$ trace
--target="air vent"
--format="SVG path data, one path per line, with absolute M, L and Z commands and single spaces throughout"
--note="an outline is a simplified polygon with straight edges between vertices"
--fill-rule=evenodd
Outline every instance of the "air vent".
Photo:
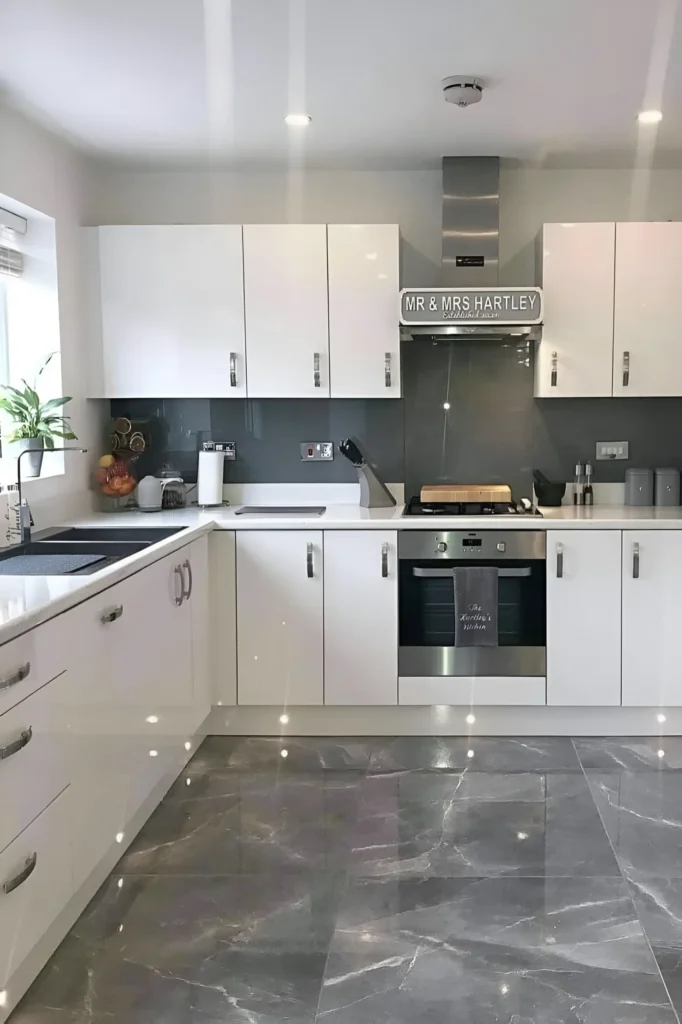
M 19 251 L 8 247 L 0 246 L 0 273 L 14 277 L 20 277 L 23 272 L 23 254 Z

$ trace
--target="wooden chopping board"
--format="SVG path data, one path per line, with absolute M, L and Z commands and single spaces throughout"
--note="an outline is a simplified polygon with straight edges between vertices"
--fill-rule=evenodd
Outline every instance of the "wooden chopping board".
M 473 485 L 443 484 L 441 485 L 426 485 L 422 487 L 420 495 L 421 501 L 427 503 L 473 502 L 478 503 L 510 503 L 512 499 L 510 487 L 505 485 Z

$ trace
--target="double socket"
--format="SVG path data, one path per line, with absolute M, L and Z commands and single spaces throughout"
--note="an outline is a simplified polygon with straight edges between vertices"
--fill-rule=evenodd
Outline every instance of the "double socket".
M 302 461 L 329 461 L 334 459 L 334 446 L 333 442 L 306 442 L 301 444 L 300 448 Z

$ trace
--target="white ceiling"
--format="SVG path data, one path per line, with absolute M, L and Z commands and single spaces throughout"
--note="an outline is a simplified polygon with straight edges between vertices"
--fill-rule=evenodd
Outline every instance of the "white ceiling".
M 679 0 L 0 0 L 0 84 L 10 100 L 92 152 L 115 161 L 194 164 L 210 156 L 242 167 L 298 163 L 324 167 L 418 168 L 439 166 L 442 154 L 476 154 L 586 166 L 632 164 L 639 143 L 646 150 L 654 141 L 660 162 L 682 163 L 682 16 L 676 17 Z M 479 75 L 487 85 L 482 103 L 464 111 L 442 101 L 440 80 L 455 73 Z M 665 117 L 658 129 L 639 130 L 635 114 L 643 107 L 662 107 Z M 314 117 L 309 128 L 292 132 L 282 121 L 289 109 L 304 110 Z

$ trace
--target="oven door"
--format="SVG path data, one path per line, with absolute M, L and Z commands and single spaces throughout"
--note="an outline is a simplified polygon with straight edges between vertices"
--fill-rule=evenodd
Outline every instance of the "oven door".
M 544 677 L 546 670 L 546 574 L 544 559 L 464 560 L 440 558 L 436 560 L 401 559 L 399 569 L 399 629 L 400 633 L 399 676 L 424 676 Z M 498 610 L 499 644 L 494 647 L 458 647 L 454 646 L 455 614 L 453 570 L 460 565 L 495 565 L 498 569 Z

